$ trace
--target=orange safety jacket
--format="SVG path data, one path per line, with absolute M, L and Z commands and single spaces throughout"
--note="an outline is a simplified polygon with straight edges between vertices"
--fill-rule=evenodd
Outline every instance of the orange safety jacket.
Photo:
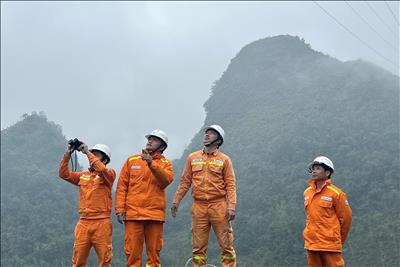
M 121 170 L 117 187 L 116 192 L 115 213 L 125 213 L 125 220 L 148 220 L 165 221 L 166 197 L 165 189 L 173 180 L 173 171 L 172 164 L 160 152 L 156 152 L 152 155 L 152 162 L 150 167 L 146 161 L 141 158 L 141 154 L 134 155 L 128 158 Z
M 307 182 L 311 185 L 304 192 L 304 205 L 306 213 L 306 225 L 303 233 L 305 244 L 304 248 L 308 250 L 319 251 L 342 252 L 342 246 L 346 239 L 349 232 L 352 220 L 352 211 L 349 205 L 346 194 L 340 189 L 332 184 L 331 180 L 329 178 L 319 190 L 316 189 L 315 181 L 311 180 Z
M 80 218 L 85 219 L 94 219 L 109 218 L 112 210 L 112 198 L 111 191 L 116 175 L 114 170 L 105 166 L 94 154 L 89 151 L 87 153 L 90 165 L 89 171 L 79 172 L 72 172 L 69 170 L 68 163 L 70 159 L 70 155 L 66 154 L 61 161 L 59 171 L 59 176 L 63 179 L 75 185 L 79 186 L 79 208 Z
M 226 200 L 228 209 L 236 209 L 236 180 L 231 159 L 225 154 L 217 150 L 209 154 L 202 150 L 200 150 L 190 154 L 186 162 L 182 176 L 176 193 L 173 201 L 174 205 L 179 203 L 193 184 L 192 195 L 195 201 L 200 202 L 210 202 L 222 200 Z

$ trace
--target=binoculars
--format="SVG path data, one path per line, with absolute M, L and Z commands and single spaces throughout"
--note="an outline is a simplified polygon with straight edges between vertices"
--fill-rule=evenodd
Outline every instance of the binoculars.
M 79 150 L 78 149 L 81 144 L 82 144 L 84 143 L 76 138 L 74 139 L 72 139 L 68 141 L 68 143 L 71 147 L 72 148 L 75 150 Z

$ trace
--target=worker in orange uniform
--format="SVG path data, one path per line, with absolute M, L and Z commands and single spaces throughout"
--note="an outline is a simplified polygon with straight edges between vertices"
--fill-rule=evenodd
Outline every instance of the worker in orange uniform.
M 334 171 L 334 165 L 330 159 L 322 156 L 316 158 L 310 163 L 309 168 L 312 178 L 308 182 L 310 186 L 304 191 L 304 205 L 306 213 L 306 225 L 303 233 L 307 255 L 308 267 L 339 267 L 344 266 L 344 261 L 342 255 L 342 248 L 349 232 L 352 220 L 352 212 L 346 194 L 339 188 L 333 185 L 330 178 Z
M 235 218 L 236 200 L 236 181 L 232 163 L 230 158 L 225 154 L 219 151 L 219 147 L 223 144 L 225 133 L 221 126 L 217 125 L 212 125 L 204 129 L 203 149 L 190 154 L 186 162 L 177 191 L 174 198 L 171 210 L 172 215 L 175 219 L 177 213 L 179 204 L 191 186 L 194 200 L 192 208 L 192 254 L 193 266 L 200 267 L 207 266 L 207 252 L 210 227 L 212 226 L 217 238 L 221 251 L 221 263 L 223 267 L 231 267 L 236 266 L 236 254 L 233 245 L 233 231 L 230 222 Z
M 112 255 L 112 227 L 111 216 L 112 202 L 111 191 L 116 175 L 114 170 L 105 166 L 110 162 L 111 154 L 109 147 L 103 144 L 98 144 L 89 150 L 86 144 L 82 143 L 77 149 L 69 145 L 60 164 L 59 172 L 59 176 L 63 179 L 75 185 L 79 186 L 79 208 L 80 218 L 75 228 L 75 237 L 72 261 L 72 267 L 82 267 L 86 266 L 87 259 L 92 246 L 94 247 L 98 257 L 98 267 L 107 267 L 111 266 Z M 70 172 L 68 165 L 71 155 L 75 149 L 85 154 L 88 158 L 90 165 L 88 171 L 80 172 Z
M 168 141 L 167 135 L 162 130 L 155 130 L 146 136 L 147 140 L 146 148 L 142 150 L 142 153 L 129 157 L 123 166 L 120 174 L 116 192 L 116 200 L 115 209 L 118 221 L 121 224 L 125 223 L 125 252 L 127 260 L 126 266 L 131 267 L 142 267 L 142 257 L 143 243 L 146 242 L 147 262 L 146 267 L 160 267 L 160 254 L 163 244 L 163 224 L 165 221 L 166 199 L 166 194 L 165 189 L 173 180 L 173 171 L 171 162 L 165 158 L 162 154 L 167 147 Z

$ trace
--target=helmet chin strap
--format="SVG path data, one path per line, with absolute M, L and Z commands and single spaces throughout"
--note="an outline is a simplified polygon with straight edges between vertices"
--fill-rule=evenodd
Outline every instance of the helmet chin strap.
M 207 147 L 208 147 L 212 145 L 221 139 L 220 138 L 219 136 L 217 139 L 207 144 L 204 145 Z
M 151 150 L 149 151 L 150 153 L 151 154 L 156 152 L 159 151 L 160 147 L 164 145 L 162 142 L 155 150 Z

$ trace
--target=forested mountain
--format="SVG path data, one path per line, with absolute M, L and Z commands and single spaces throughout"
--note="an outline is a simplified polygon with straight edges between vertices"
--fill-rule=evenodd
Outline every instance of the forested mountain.
M 238 196 L 237 217 L 233 224 L 239 266 L 305 266 L 306 259 L 303 247 L 302 231 L 305 221 L 302 195 L 308 176 L 306 165 L 317 156 L 326 155 L 333 160 L 337 170 L 332 180 L 348 194 L 354 215 L 353 224 L 344 253 L 349 266 L 397 266 L 400 262 L 399 235 L 400 231 L 399 148 L 399 78 L 386 71 L 366 62 L 360 61 L 343 62 L 313 50 L 304 41 L 292 36 L 277 36 L 256 41 L 244 47 L 231 62 L 228 68 L 212 88 L 212 94 L 204 106 L 207 113 L 204 125 L 217 123 L 223 126 L 226 132 L 226 140 L 222 150 L 232 157 L 237 176 Z M 178 213 L 178 220 L 169 219 L 166 225 L 166 245 L 163 254 L 165 266 L 181 266 L 191 253 L 190 238 L 190 207 L 191 197 L 189 192 Z M 184 153 L 181 159 L 175 162 L 176 180 L 169 190 L 170 204 L 185 160 L 191 151 L 201 148 L 202 131 L 200 130 Z M 215 238 L 209 253 L 210 263 L 217 264 L 219 259 Z
M 35 114 L 24 116 L 23 120 L 1 132 L 1 266 L 66 266 L 70 264 L 72 258 L 60 257 L 55 255 L 65 255 L 66 251 L 71 251 L 72 243 L 71 234 L 75 228 L 71 221 L 76 220 L 76 209 L 77 197 L 74 188 L 58 181 L 58 163 L 67 143 L 61 132 L 61 128 L 55 124 L 48 122 L 44 115 Z
M 33 266 L 38 267 L 71 266 L 74 230 L 75 224 L 79 217 L 77 208 L 78 188 L 58 178 L 58 170 L 59 162 L 65 150 L 67 141 L 62 134 L 60 126 L 48 121 L 43 113 L 33 113 L 29 115 L 25 114 L 22 120 L 1 132 L 1 266 L 10 267 L 20 267 Z M 121 248 L 122 228 L 117 226 L 114 231 L 116 247 Z M 123 253 L 120 248 L 116 253 L 116 264 L 122 258 Z M 95 266 L 96 261 L 92 254 L 90 265 Z M 124 266 L 120 261 L 118 266 Z
M 289 266 L 305 266 L 306 259 L 303 247 L 302 231 L 305 219 L 302 194 L 307 185 L 307 165 L 315 156 L 326 155 L 334 161 L 336 172 L 332 180 L 348 194 L 353 213 L 353 224 L 344 253 L 348 266 L 396 266 L 400 263 L 399 246 L 400 221 L 399 102 L 399 77 L 363 60 L 343 62 L 313 50 L 304 41 L 292 36 L 278 36 L 259 40 L 244 47 L 230 63 L 227 69 L 213 86 L 211 96 L 204 105 L 207 114 L 204 125 L 219 123 L 226 130 L 226 138 L 222 150 L 231 156 L 237 177 L 238 194 L 237 217 L 233 223 L 238 261 L 240 267 Z M 49 121 L 42 115 L 33 113 L 1 132 L 1 266 L 71 266 L 74 225 L 78 219 L 77 204 L 77 188 L 58 178 L 58 165 L 67 142 L 59 126 Z M 191 198 L 190 191 L 179 208 L 178 218 L 173 221 L 168 210 L 161 264 L 165 267 L 182 267 L 191 255 L 191 230 L 190 211 Z M 169 205 L 177 187 L 184 162 L 189 153 L 202 147 L 202 125 L 180 160 L 174 161 L 175 180 L 168 190 Z M 114 249 L 113 266 L 124 266 L 122 226 L 114 222 Z M 209 252 L 209 263 L 218 265 L 219 253 L 216 240 L 212 237 Z M 97 263 L 92 254 L 90 267 Z

